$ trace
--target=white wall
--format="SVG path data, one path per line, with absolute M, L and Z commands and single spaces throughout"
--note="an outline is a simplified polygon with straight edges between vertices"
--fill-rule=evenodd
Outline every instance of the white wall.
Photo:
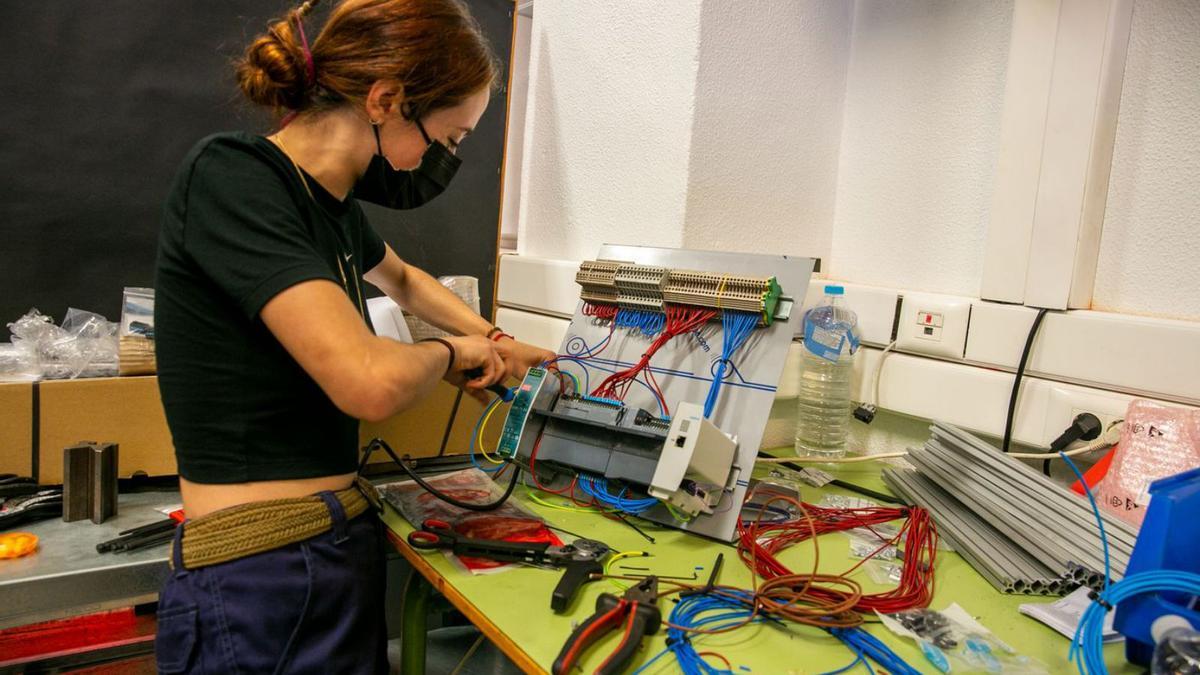
M 1136 0 L 1134 10 L 1093 302 L 1096 309 L 1198 320 L 1200 316 L 1200 3 L 1193 0 Z
M 830 277 L 868 284 L 972 296 L 978 295 L 997 152 L 1013 2 L 958 2 L 925 0 L 890 3 L 865 0 L 857 3 L 844 113 Z
M 832 245 L 838 156 L 853 3 L 837 0 L 753 3 L 710 1 L 704 4 L 701 20 L 696 102 L 692 134 L 684 245 L 690 248 L 804 255 L 828 259 Z
M 518 249 L 525 254 L 575 260 L 592 256 L 604 241 L 820 255 L 828 276 L 862 284 L 978 297 L 1000 135 L 999 131 L 1014 1 L 880 0 L 741 3 L 713 0 L 649 3 L 617 0 L 605 3 L 545 2 L 534 13 Z M 1200 3 L 1195 0 L 1136 0 L 1095 292 L 1095 309 L 1200 320 L 1200 96 Z
M 674 0 L 664 3 L 616 2 L 546 2 L 535 5 L 533 27 L 518 249 L 523 254 L 574 259 L 593 257 L 601 243 L 612 242 L 667 246 L 681 246 L 688 179 L 688 159 L 694 109 L 701 0 Z

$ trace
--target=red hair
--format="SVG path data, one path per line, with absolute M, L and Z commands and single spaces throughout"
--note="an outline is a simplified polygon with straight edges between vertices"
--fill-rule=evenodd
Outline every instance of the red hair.
M 391 79 L 403 86 L 403 114 L 410 119 L 423 117 L 432 111 L 456 105 L 474 93 L 495 86 L 499 71 L 497 61 L 477 22 L 459 0 L 343 0 L 334 6 L 306 55 L 301 37 L 302 23 L 319 0 L 309 0 L 269 26 L 267 31 L 251 43 L 236 68 L 238 85 L 249 101 L 272 108 L 277 115 L 289 111 L 318 111 L 349 103 L 363 103 L 374 82 Z M 309 58 L 313 76 L 309 77 Z

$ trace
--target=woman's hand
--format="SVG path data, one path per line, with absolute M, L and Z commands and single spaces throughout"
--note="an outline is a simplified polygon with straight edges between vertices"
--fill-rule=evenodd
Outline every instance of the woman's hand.
M 481 336 L 472 336 L 449 337 L 444 338 L 454 346 L 455 358 L 444 379 L 448 382 L 462 389 L 468 394 L 485 404 L 489 403 L 489 396 L 485 389 L 490 385 L 503 381 L 507 375 L 506 363 L 501 357 L 495 343 Z
M 518 379 L 523 379 L 528 368 L 540 366 L 544 362 L 553 360 L 557 356 L 554 352 L 521 342 L 506 336 L 494 342 L 496 348 L 506 367 L 508 375 Z

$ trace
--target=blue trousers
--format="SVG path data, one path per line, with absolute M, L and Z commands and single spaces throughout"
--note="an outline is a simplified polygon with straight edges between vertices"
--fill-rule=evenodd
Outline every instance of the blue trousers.
M 385 578 L 382 525 L 370 510 L 348 522 L 341 503 L 329 492 L 320 493 L 334 520 L 330 531 L 301 542 L 225 563 L 188 570 L 182 564 L 182 527 L 177 528 L 172 552 L 174 567 L 160 595 L 155 649 L 158 671 L 164 673 L 388 673 L 383 603 Z

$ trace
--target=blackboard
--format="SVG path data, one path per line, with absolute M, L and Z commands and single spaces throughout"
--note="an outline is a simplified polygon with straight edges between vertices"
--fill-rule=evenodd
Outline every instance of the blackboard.
M 60 321 L 68 306 L 98 312 L 117 321 L 124 286 L 151 286 L 162 203 L 180 161 L 196 141 L 212 132 L 239 129 L 268 134 L 275 126 L 267 114 L 242 100 L 234 84 L 232 62 L 256 34 L 293 5 L 275 0 L 44 0 L 0 3 L 0 61 L 6 65 L 0 83 L 0 317 L 0 327 L 34 307 Z M 480 277 L 481 312 L 490 317 L 496 263 L 506 116 L 505 91 L 499 91 L 460 154 L 465 162 L 446 193 L 421 209 L 400 212 L 367 205 L 368 219 L 402 257 L 435 275 L 467 274 Z M 501 82 L 507 84 L 513 9 L 512 0 L 468 0 L 502 64 Z M 315 26 L 326 16 L 327 4 L 311 20 Z

